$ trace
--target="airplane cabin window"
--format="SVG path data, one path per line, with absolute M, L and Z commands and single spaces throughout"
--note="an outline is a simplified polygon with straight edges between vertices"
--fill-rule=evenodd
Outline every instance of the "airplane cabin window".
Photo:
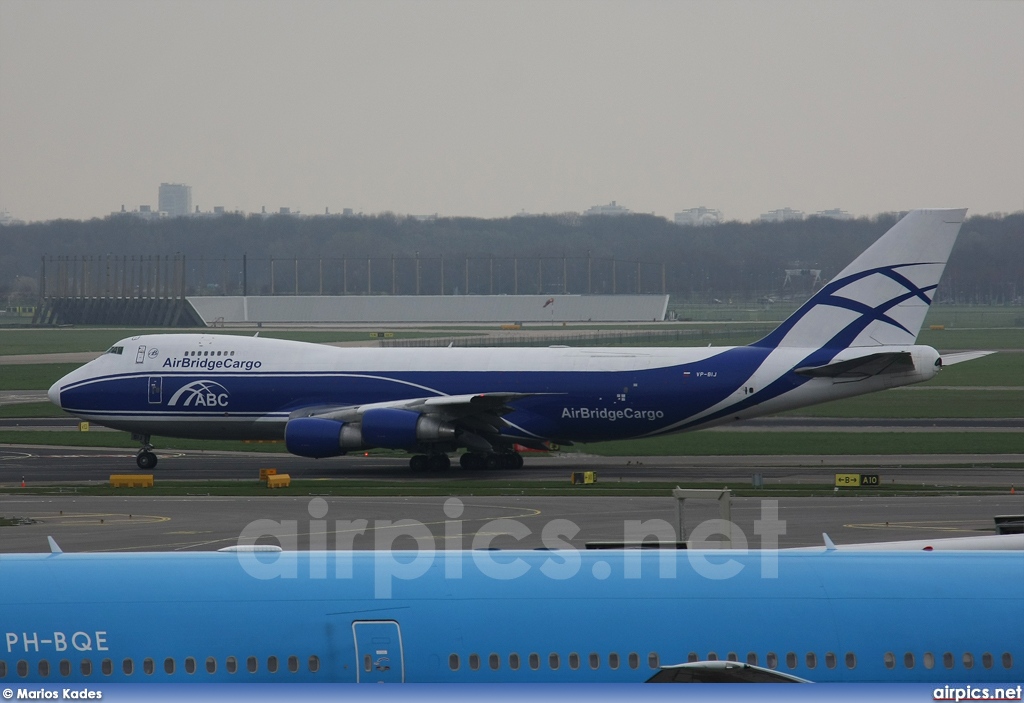
M 713 652 L 709 652 L 707 658 L 708 661 L 716 661 L 719 659 L 717 653 Z
M 1011 669 L 1013 665 L 1012 654 L 1008 652 L 1002 653 L 1002 664 L 1005 669 Z
M 973 654 L 969 653 L 964 653 L 962 660 L 965 668 L 969 669 L 973 668 L 974 664 L 974 659 Z
M 297 673 L 299 669 L 299 661 L 297 656 L 292 655 L 288 657 L 288 669 L 290 673 Z
M 256 673 L 258 670 L 258 659 L 254 656 L 249 656 L 247 659 L 247 669 L 249 673 Z
M 80 671 L 83 676 L 90 676 L 92 672 L 92 665 L 91 660 L 87 659 L 83 659 L 80 664 Z
M 837 658 L 834 652 L 826 652 L 825 657 L 825 664 L 828 669 L 835 669 L 837 665 Z
M 595 670 L 599 669 L 600 665 L 600 656 L 596 653 L 589 653 L 589 665 L 591 669 Z
M 855 653 L 851 652 L 847 652 L 845 656 L 845 664 L 848 669 L 852 669 L 856 668 L 856 657 Z
M 991 669 L 993 665 L 993 657 L 991 653 L 985 652 L 982 656 L 982 662 L 983 666 L 987 669 Z
M 101 662 L 101 670 L 104 675 L 108 676 L 112 674 L 113 670 L 113 664 L 112 660 L 108 659 L 103 659 Z
M 766 664 L 767 668 L 772 669 L 777 669 L 778 665 L 778 658 L 775 652 L 769 652 L 766 656 Z
M 655 652 L 651 652 L 648 656 L 648 664 L 649 668 L 654 669 L 659 669 L 659 655 Z
M 915 662 L 914 654 L 911 652 L 906 652 L 904 656 L 904 664 L 905 668 L 910 669 L 914 668 Z
M 758 664 L 758 658 L 757 653 L 753 652 L 748 652 L 746 659 L 747 664 L 755 666 Z
M 500 666 L 500 659 L 499 655 L 495 653 L 491 653 L 489 656 L 489 665 L 492 670 L 498 670 Z
M 789 669 L 795 669 L 797 665 L 797 658 L 795 652 L 788 652 L 786 655 L 786 664 Z
M 49 662 L 44 659 L 39 661 L 38 666 L 38 672 L 40 676 L 44 677 L 48 677 L 50 672 Z
M 147 675 L 152 675 L 155 670 L 155 661 L 151 658 L 146 658 L 143 662 L 143 672 Z
M 59 662 L 59 671 L 62 676 L 70 676 L 71 670 L 71 665 L 70 660 L 64 659 Z M 0 677 L 5 676 L 6 674 L 6 666 L 4 665 L 0 671 Z
M 206 670 L 208 674 L 215 674 L 217 669 L 217 663 L 215 657 L 208 657 L 205 662 Z
M 134 668 L 134 664 L 132 658 L 125 658 L 122 663 L 122 670 L 125 675 L 130 676 L 133 674 Z
M 697 653 L 695 652 L 691 652 L 688 654 L 687 661 L 691 663 L 699 661 L 699 657 Z
M 194 674 L 196 671 L 196 661 L 194 657 L 187 657 L 185 660 L 184 665 L 186 673 L 190 674 Z
M 922 659 L 923 666 L 927 669 L 931 670 L 930 669 L 934 668 L 935 662 L 935 658 L 933 653 L 929 652 L 924 652 Z
M 475 653 L 471 653 L 469 657 L 469 663 L 470 669 L 475 671 L 479 669 L 480 663 L 479 655 Z
M 729 652 L 726 656 L 727 661 L 737 662 L 738 660 L 738 655 L 734 652 Z
M 278 669 L 278 658 L 272 655 L 267 658 L 267 669 L 269 673 L 277 673 Z
M 237 670 L 237 659 L 233 656 L 228 656 L 225 663 L 226 671 L 230 674 L 234 674 Z
M 173 675 L 175 672 L 175 660 L 169 657 L 164 660 L 164 670 L 166 674 Z
M 952 669 L 954 666 L 954 658 L 952 653 L 947 652 L 943 654 L 943 664 L 946 669 Z
M 452 671 L 456 671 L 459 670 L 460 663 L 458 654 L 452 653 L 449 657 L 449 666 Z
M 805 659 L 807 668 L 812 669 L 816 668 L 817 662 L 816 654 L 813 652 L 807 652 Z
M 516 653 L 510 653 L 509 656 L 509 667 L 513 670 L 518 670 L 520 667 L 520 656 Z
M 308 668 L 310 672 L 315 673 L 319 672 L 320 665 L 320 661 L 318 656 L 314 655 L 310 655 L 308 661 Z
M 886 652 L 884 655 L 884 664 L 887 669 L 893 669 L 895 666 L 895 655 L 891 652 Z
M 7 666 L 6 661 L 0 660 L 0 678 L 5 678 L 7 675 Z
M 529 665 L 532 670 L 538 670 L 540 665 L 539 655 L 536 653 L 531 653 L 529 656 Z
M 620 663 L 619 655 L 613 652 L 608 655 L 608 661 L 609 667 L 613 670 L 618 670 Z
M 628 659 L 630 669 L 637 669 L 639 666 L 639 655 L 634 652 L 630 653 Z
M 580 665 L 580 661 L 579 654 L 575 652 L 569 653 L 568 661 L 570 669 L 574 670 L 578 669 Z
M 559 669 L 560 665 L 560 659 L 558 653 L 550 653 L 549 656 L 549 667 L 551 670 L 555 670 Z
M 23 678 L 28 676 L 29 668 L 29 663 L 25 660 L 19 660 L 16 665 L 16 669 L 18 676 Z

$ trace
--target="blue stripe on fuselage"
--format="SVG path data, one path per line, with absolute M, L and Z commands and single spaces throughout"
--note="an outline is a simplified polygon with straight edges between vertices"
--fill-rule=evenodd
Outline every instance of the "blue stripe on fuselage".
M 503 417 L 523 432 L 512 430 L 506 434 L 589 441 L 644 436 L 661 432 L 725 400 L 763 364 L 771 350 L 748 347 L 729 348 L 701 361 L 652 369 L 616 371 L 391 371 L 385 372 L 317 371 L 183 372 L 114 374 L 72 383 L 61 389 L 61 405 L 69 412 L 98 419 L 111 415 L 227 417 L 283 415 L 305 407 L 361 405 L 418 398 L 491 392 L 537 393 L 512 403 L 515 411 Z M 161 386 L 157 395 L 151 389 L 151 382 L 159 377 Z M 210 383 L 224 388 L 221 394 L 206 388 Z M 177 403 L 169 405 L 177 393 Z

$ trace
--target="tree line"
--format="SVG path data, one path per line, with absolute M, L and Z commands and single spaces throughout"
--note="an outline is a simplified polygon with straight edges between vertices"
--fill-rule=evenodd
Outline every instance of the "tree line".
M 820 271 L 820 282 L 827 281 L 897 221 L 895 214 L 843 221 L 818 217 L 781 223 L 725 223 L 703 227 L 681 226 L 651 215 L 581 217 L 573 214 L 492 219 L 446 218 L 427 220 L 384 214 L 369 216 L 256 216 L 187 217 L 145 221 L 127 214 L 80 222 L 67 220 L 0 226 L 0 294 L 30 296 L 37 292 L 43 258 L 48 260 L 47 276 L 82 277 L 83 258 L 99 261 L 108 256 L 132 257 L 132 264 L 183 257 L 188 294 L 358 294 L 667 293 L 691 301 L 727 299 L 751 301 L 767 296 L 803 296 L 815 283 L 814 275 L 786 275 L 786 271 Z M 1007 215 L 970 217 L 963 226 L 940 289 L 940 301 L 976 304 L 1018 304 L 1024 294 L 1024 212 Z

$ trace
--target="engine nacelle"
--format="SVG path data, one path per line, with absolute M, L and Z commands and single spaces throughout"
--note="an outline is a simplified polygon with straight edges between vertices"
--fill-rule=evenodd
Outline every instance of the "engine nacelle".
M 434 417 L 396 408 L 376 408 L 365 411 L 361 418 L 362 441 L 369 446 L 400 449 L 413 447 L 422 442 L 452 441 L 455 437 L 455 428 L 451 424 L 443 422 Z
M 285 425 L 285 444 L 287 451 L 295 455 L 313 458 L 322 458 L 345 455 L 347 448 L 357 447 L 344 447 L 341 440 L 343 431 L 349 427 L 343 423 L 333 420 L 311 417 L 290 419 Z
M 455 428 L 451 424 L 411 411 L 392 408 L 375 408 L 363 413 L 360 423 L 345 423 L 331 419 L 312 417 L 302 417 L 289 420 L 285 427 L 285 447 L 291 454 L 312 458 L 323 458 L 344 455 L 347 451 L 371 447 L 403 449 L 414 447 L 421 443 L 453 441 L 455 437 Z

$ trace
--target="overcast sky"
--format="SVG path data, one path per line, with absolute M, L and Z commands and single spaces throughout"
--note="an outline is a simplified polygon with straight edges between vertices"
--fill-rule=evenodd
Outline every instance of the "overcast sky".
M 21 219 L 88 218 L 156 202 L 160 182 L 187 183 L 200 209 L 339 211 L 502 217 L 518 213 L 578 211 L 614 200 L 631 210 L 667 216 L 700 205 L 720 209 L 728 219 L 749 220 L 771 209 L 790 207 L 810 212 L 837 207 L 859 215 L 929 206 L 969 207 L 974 214 L 1024 209 L 1024 1 L 849 1 L 567 2 L 167 0 L 0 0 L 0 208 Z

